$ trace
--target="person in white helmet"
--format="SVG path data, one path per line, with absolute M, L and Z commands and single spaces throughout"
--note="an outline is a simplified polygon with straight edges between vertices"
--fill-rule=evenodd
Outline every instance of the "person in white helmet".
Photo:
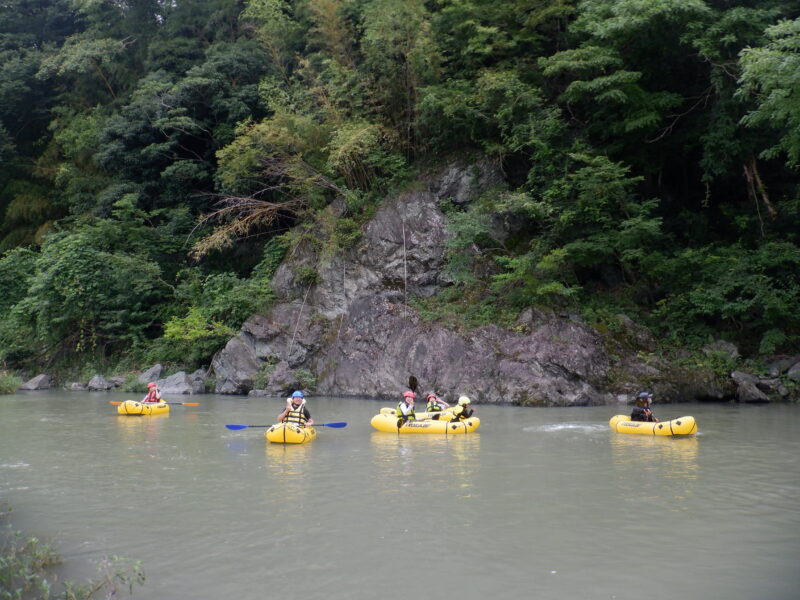
M 473 415 L 474 411 L 470 406 L 471 402 L 470 398 L 463 395 L 459 397 L 456 407 L 452 411 L 453 416 L 451 421 L 459 421 L 467 419 Z

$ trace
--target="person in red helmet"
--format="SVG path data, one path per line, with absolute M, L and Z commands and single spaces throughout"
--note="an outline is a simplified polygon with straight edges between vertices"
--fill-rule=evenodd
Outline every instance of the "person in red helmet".
M 426 412 L 440 412 L 449 407 L 450 405 L 446 402 L 437 396 L 434 392 L 431 392 L 426 395 L 427 406 L 426 407 Z
M 417 394 L 410 390 L 406 390 L 403 394 L 402 400 L 398 404 L 396 410 L 397 416 L 399 417 L 398 424 L 398 428 L 408 421 L 412 421 L 416 419 L 414 411 L 414 402 Z
M 147 394 L 142 401 L 144 403 L 152 403 L 161 402 L 162 400 L 161 394 L 155 382 L 151 382 L 147 384 L 148 390 Z

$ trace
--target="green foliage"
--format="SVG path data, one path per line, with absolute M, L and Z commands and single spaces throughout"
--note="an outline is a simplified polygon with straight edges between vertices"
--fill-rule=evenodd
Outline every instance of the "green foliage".
M 21 378 L 11 373 L 9 373 L 3 370 L 0 370 L 0 394 L 12 394 L 18 391 L 23 382 Z
M 800 323 L 796 310 L 800 297 L 800 248 L 787 242 L 770 242 L 751 250 L 740 246 L 720 247 L 710 246 L 698 249 L 688 249 L 657 265 L 659 279 L 669 285 L 667 293 L 653 313 L 653 324 L 669 337 L 695 335 L 701 339 L 722 327 L 728 328 L 744 342 L 750 340 L 751 350 L 784 350 L 797 342 Z
M 363 226 L 386 195 L 413 173 L 438 173 L 454 159 L 488 158 L 505 181 L 479 198 L 449 211 L 448 272 L 454 283 L 440 309 L 423 303 L 430 314 L 469 314 L 469 323 L 510 322 L 508 316 L 531 304 L 566 305 L 611 328 L 618 303 L 630 314 L 659 321 L 676 341 L 700 341 L 710 332 L 737 337 L 755 352 L 797 351 L 798 325 L 785 308 L 796 299 L 796 281 L 774 265 L 794 268 L 800 225 L 800 129 L 797 0 L 706 2 L 699 0 L 299 0 L 139 2 L 9 0 L 0 14 L 0 251 L 26 247 L 0 257 L 0 358 L 12 366 L 39 361 L 69 369 L 70 356 L 108 366 L 132 356 L 172 362 L 205 362 L 250 313 L 269 304 L 268 282 L 289 249 L 303 244 L 315 261 L 294 273 L 303 286 L 318 281 L 317 266 L 356 246 Z M 251 270 L 263 240 L 269 240 L 259 264 Z
M 757 107 L 742 118 L 742 122 L 749 127 L 768 125 L 778 133 L 778 143 L 766 149 L 760 154 L 766 158 L 773 158 L 785 152 L 788 164 L 791 168 L 800 166 L 800 17 L 791 21 L 783 21 L 766 29 L 768 43 L 762 47 L 746 48 L 741 52 L 741 87 L 738 93 L 742 96 L 756 95 Z
M 181 281 L 177 290 L 177 297 L 182 310 L 165 321 L 163 339 L 158 341 L 148 354 L 151 360 L 162 360 L 179 364 L 197 366 L 205 364 L 216 351 L 222 348 L 229 339 L 234 336 L 245 319 L 254 313 L 264 311 L 273 299 L 273 294 L 267 279 L 241 279 L 230 273 L 219 274 L 202 277 L 197 270 L 185 270 L 180 275 Z
M 444 289 L 431 298 L 413 297 L 409 303 L 419 314 L 423 320 L 436 323 L 462 333 L 484 325 L 494 324 L 504 327 L 512 327 L 519 313 L 518 309 L 507 304 L 502 296 L 498 296 L 482 286 L 454 285 Z
M 294 371 L 294 375 L 301 388 L 306 389 L 313 390 L 316 386 L 317 381 L 315 376 L 309 369 L 301 368 Z

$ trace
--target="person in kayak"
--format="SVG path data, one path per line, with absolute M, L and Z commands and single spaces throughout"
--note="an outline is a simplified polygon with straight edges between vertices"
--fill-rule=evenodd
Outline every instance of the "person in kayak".
M 278 417 L 278 422 L 282 422 L 293 423 L 301 427 L 310 426 L 314 424 L 314 422 L 307 407 L 303 392 L 298 390 L 293 392 L 292 396 L 287 399 L 287 405 L 283 412 Z
M 467 419 L 473 415 L 474 411 L 470 406 L 471 402 L 470 398 L 463 395 L 459 397 L 456 407 L 452 411 L 453 416 L 451 421 L 459 421 Z
M 653 394 L 643 391 L 638 394 L 635 403 L 635 405 L 630 416 L 631 421 L 650 422 L 660 422 L 652 413 L 650 407 L 653 398 Z
M 406 390 L 403 394 L 403 399 L 397 404 L 396 413 L 399 418 L 398 421 L 398 430 L 405 422 L 417 420 L 416 419 L 414 408 L 414 402 L 417 394 L 410 390 Z
M 162 401 L 161 393 L 155 382 L 151 382 L 147 384 L 148 391 L 146 395 L 142 401 L 144 403 L 156 403 Z
M 450 405 L 446 402 L 437 396 L 434 392 L 431 392 L 426 395 L 427 406 L 426 407 L 426 412 L 440 412 L 449 407 Z

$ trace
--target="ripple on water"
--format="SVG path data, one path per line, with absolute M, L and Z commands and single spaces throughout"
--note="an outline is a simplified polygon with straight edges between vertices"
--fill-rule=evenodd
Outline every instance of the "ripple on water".
M 603 424 L 589 423 L 556 423 L 552 424 L 524 427 L 522 431 L 531 432 L 552 432 L 573 431 L 590 433 L 594 433 L 604 431 L 608 429 L 608 426 Z

